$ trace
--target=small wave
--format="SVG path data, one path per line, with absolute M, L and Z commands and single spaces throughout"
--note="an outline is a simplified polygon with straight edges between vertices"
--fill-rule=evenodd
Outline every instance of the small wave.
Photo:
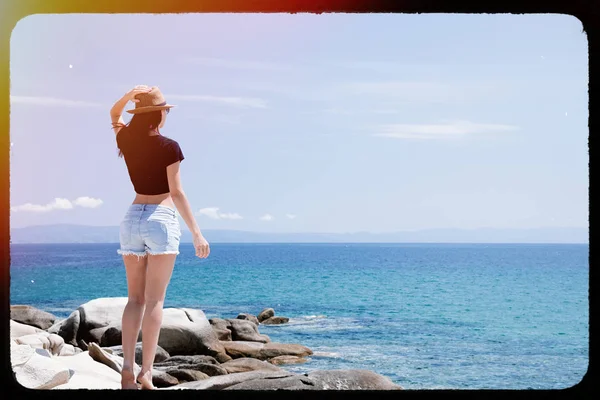
M 302 316 L 299 318 L 310 319 L 318 319 L 327 318 L 326 315 L 309 315 L 307 316 Z
M 341 358 L 341 355 L 338 353 L 334 352 L 318 351 L 314 351 L 311 357 L 315 357 L 334 358 Z

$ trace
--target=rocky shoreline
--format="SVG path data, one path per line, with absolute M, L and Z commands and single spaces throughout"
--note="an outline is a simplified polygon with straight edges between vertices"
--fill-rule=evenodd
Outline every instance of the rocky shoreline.
M 300 344 L 276 343 L 257 329 L 261 325 L 288 323 L 288 318 L 275 315 L 273 308 L 266 308 L 257 315 L 240 314 L 235 318 L 207 318 L 202 310 L 187 308 L 165 308 L 153 370 L 153 383 L 161 390 L 193 389 L 202 390 L 396 390 L 403 389 L 386 377 L 368 370 L 319 370 L 304 374 L 289 373 L 279 365 L 308 362 L 313 350 Z M 25 387 L 36 389 L 120 389 L 120 373 L 123 362 L 121 344 L 121 317 L 128 298 L 99 298 L 81 305 L 66 318 L 61 320 L 51 314 L 27 305 L 12 305 L 10 326 L 11 342 L 11 363 L 16 380 Z M 141 332 L 136 349 L 136 369 L 141 362 Z

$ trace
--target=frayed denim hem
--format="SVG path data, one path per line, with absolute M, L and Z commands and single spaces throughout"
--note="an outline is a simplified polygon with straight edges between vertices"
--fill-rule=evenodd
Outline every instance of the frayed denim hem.
M 149 255 L 171 255 L 171 254 L 175 255 L 179 255 L 181 253 L 178 251 L 172 251 L 156 252 L 148 250 L 145 252 Z
M 124 251 L 119 249 L 118 251 L 117 249 L 117 253 L 123 256 L 133 255 L 137 256 L 139 262 L 140 257 L 145 257 L 146 255 L 146 251 L 142 252 L 128 251 Z

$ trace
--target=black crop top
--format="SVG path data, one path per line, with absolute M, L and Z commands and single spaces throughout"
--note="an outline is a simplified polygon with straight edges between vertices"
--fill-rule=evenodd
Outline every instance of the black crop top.
M 184 156 L 179 145 L 176 141 L 161 135 L 150 136 L 144 137 L 141 141 L 138 137 L 133 141 L 127 140 L 127 132 L 117 134 L 116 140 L 119 148 L 123 154 L 132 184 L 136 193 L 143 195 L 156 195 L 170 192 L 169 188 L 166 169 L 167 166 L 184 159 Z

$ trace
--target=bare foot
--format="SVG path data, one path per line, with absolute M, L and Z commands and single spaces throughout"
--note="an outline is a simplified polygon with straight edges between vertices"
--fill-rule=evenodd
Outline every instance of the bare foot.
M 121 385 L 122 389 L 129 389 L 138 390 L 139 388 L 135 380 L 133 370 L 123 369 L 121 373 Z
M 151 371 L 149 371 L 143 372 L 143 369 L 137 377 L 137 381 L 141 384 L 141 389 L 144 390 L 154 390 L 157 388 L 153 385 L 152 380 L 152 375 Z

